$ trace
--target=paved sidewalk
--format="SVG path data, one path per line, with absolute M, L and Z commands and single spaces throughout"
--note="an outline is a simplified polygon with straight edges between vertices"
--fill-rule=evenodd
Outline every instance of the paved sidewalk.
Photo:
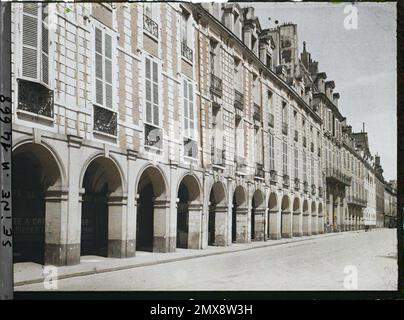
M 329 233 L 318 235 L 276 240 L 259 241 L 246 244 L 232 244 L 231 246 L 221 247 L 210 246 L 205 249 L 200 250 L 182 249 L 176 249 L 176 252 L 170 253 L 157 253 L 137 251 L 135 257 L 121 259 L 117 258 L 109 258 L 97 256 L 82 256 L 80 265 L 57 267 L 58 275 L 58 279 L 62 279 L 87 275 L 128 269 L 171 262 L 192 259 L 202 257 L 255 249 L 265 247 L 282 245 L 291 243 L 312 241 L 326 237 L 334 237 L 348 233 L 361 232 L 365 230 L 359 230 L 336 233 Z M 14 286 L 20 286 L 30 284 L 43 282 L 44 278 L 43 273 L 43 266 L 39 264 L 27 262 L 28 263 L 18 263 L 14 264 Z

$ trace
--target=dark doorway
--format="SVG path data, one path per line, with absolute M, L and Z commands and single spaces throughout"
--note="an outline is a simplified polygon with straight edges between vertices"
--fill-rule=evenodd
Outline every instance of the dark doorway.
M 137 229 L 136 250 L 145 251 L 153 251 L 153 236 L 154 214 L 154 203 L 153 205 L 154 192 L 152 184 L 149 183 L 143 187 L 139 194 L 139 198 L 137 216 Z
M 188 190 L 185 184 L 181 183 L 179 189 L 178 195 L 179 201 L 177 209 L 177 239 L 176 244 L 178 248 L 188 248 L 188 214 L 189 194 Z
M 236 212 L 237 207 L 236 196 L 236 192 L 234 192 L 233 199 L 232 216 L 232 242 L 236 242 L 237 238 L 237 216 Z
M 251 219 L 251 240 L 254 240 L 255 238 L 255 207 L 255 201 L 253 196 L 252 202 Z
M 213 190 L 212 189 L 210 196 L 209 216 L 208 229 L 208 245 L 214 245 L 215 243 L 215 221 L 216 211 L 215 213 L 216 206 L 214 194 Z
M 45 201 L 44 201 L 46 177 L 39 162 L 31 152 L 24 152 L 12 157 L 13 168 L 12 183 L 12 193 L 13 201 L 12 205 L 13 215 L 13 235 L 14 243 L 13 250 L 14 262 L 23 262 L 32 261 L 40 264 L 44 264 L 45 230 Z
M 85 174 L 83 184 L 85 191 L 85 193 L 82 198 L 81 242 L 81 255 L 87 255 L 108 256 L 108 184 L 103 178 L 104 174 L 99 166 L 95 161 L 88 168 Z

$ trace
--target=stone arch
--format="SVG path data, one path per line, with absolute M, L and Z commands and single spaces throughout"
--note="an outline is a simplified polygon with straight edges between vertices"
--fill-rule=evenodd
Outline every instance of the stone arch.
M 208 245 L 225 246 L 227 243 L 227 204 L 226 189 L 224 183 L 218 181 L 212 184 L 209 195 L 209 207 L 208 230 Z
M 247 215 L 248 211 L 247 202 L 247 193 L 244 187 L 240 185 L 237 185 L 233 193 L 232 212 L 232 242 L 243 243 L 248 242 L 248 219 Z
M 137 196 L 136 239 L 136 250 L 144 251 L 163 252 L 175 251 L 175 241 L 169 237 L 169 212 L 170 204 L 168 194 L 168 189 L 166 179 L 162 171 L 158 166 L 148 164 L 143 167 L 138 176 L 136 188 Z M 191 178 L 188 182 L 193 185 Z
M 311 235 L 311 229 L 310 220 L 311 222 L 309 203 L 307 199 L 304 199 L 303 202 L 303 206 L 302 210 L 303 216 L 303 235 L 306 236 Z
M 81 184 L 84 192 L 80 195 L 82 203 L 81 208 L 81 255 L 96 255 L 112 257 L 119 257 L 126 256 L 126 235 L 118 226 L 124 223 L 124 217 L 126 210 L 126 197 L 123 192 L 123 175 L 118 165 L 112 158 L 108 158 L 98 154 L 85 163 Z
M 12 148 L 12 153 L 17 154 L 37 148 L 39 152 L 36 155 L 41 162 L 51 164 L 50 168 L 46 168 L 47 171 L 57 171 L 60 173 L 59 178 L 57 178 L 52 186 L 54 187 L 59 187 L 66 186 L 66 172 L 65 167 L 63 163 L 62 158 L 56 150 L 50 144 L 45 141 L 41 141 L 41 143 L 34 143 L 32 139 L 22 139 L 24 140 L 14 141 Z
M 177 225 L 176 246 L 182 248 L 201 249 L 201 233 L 202 213 L 201 192 L 201 188 L 198 180 L 193 174 L 186 174 L 180 179 L 177 190 Z
M 136 192 L 138 196 L 139 194 L 140 187 L 144 187 L 144 183 L 151 183 L 153 187 L 154 191 L 155 197 L 161 199 L 167 199 L 168 195 L 167 196 L 168 185 L 166 177 L 163 171 L 159 166 L 155 166 L 151 164 L 146 164 L 139 172 L 136 182 Z
M 322 234 L 323 232 L 324 234 L 325 222 L 323 210 L 323 206 L 322 202 L 319 202 L 318 207 L 318 233 Z
M 256 189 L 253 194 L 251 201 L 251 229 L 250 227 L 251 232 L 250 234 L 251 240 L 259 241 L 264 240 L 265 236 L 265 207 L 264 194 L 260 189 Z
M 296 196 L 293 201 L 292 210 L 293 210 L 292 219 L 292 234 L 297 237 L 302 236 L 303 232 L 302 231 L 302 215 L 301 202 L 300 198 Z
M 274 192 L 270 192 L 268 199 L 268 205 L 267 230 L 267 237 L 270 239 L 278 239 L 280 238 L 279 221 L 280 216 L 279 215 L 279 211 L 278 198 L 276 193 Z
M 318 214 L 319 216 L 323 216 L 323 206 L 321 202 L 320 202 L 318 206 Z
M 268 206 L 269 210 L 278 210 L 278 200 L 277 196 L 275 192 L 271 192 L 269 197 Z
M 314 201 L 312 201 L 311 206 L 311 211 L 312 215 L 316 215 L 317 213 L 316 206 L 316 202 Z
M 284 195 L 282 198 L 281 205 L 281 237 L 284 238 L 291 238 L 292 236 L 292 229 L 291 208 L 290 199 L 288 195 Z
M 65 217 L 67 210 L 67 199 L 68 193 L 64 185 L 65 178 L 61 161 L 56 152 L 46 145 L 33 143 L 27 140 L 19 143 L 12 151 L 13 175 L 12 173 L 13 212 L 14 240 L 13 253 L 15 262 L 30 261 L 45 264 L 61 265 L 66 264 L 66 246 L 60 235 L 64 231 L 61 222 Z
M 316 202 L 314 201 L 312 201 L 311 206 L 311 233 L 313 234 L 317 234 L 318 232 L 318 220 L 317 209 Z

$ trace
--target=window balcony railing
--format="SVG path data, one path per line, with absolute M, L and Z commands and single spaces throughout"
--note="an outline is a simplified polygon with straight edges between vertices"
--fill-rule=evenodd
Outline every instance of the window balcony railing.
M 221 166 L 225 164 L 225 150 L 224 150 L 217 148 L 213 145 L 211 149 L 212 164 Z
M 290 179 L 289 175 L 285 174 L 283 176 L 283 183 L 284 187 L 289 187 L 290 183 Z
M 53 91 L 47 88 L 42 84 L 25 80 L 18 79 L 18 109 L 30 112 L 42 116 L 53 118 L 54 114 L 54 96 Z
M 306 194 L 309 190 L 309 185 L 307 181 L 304 181 L 303 184 L 303 190 Z
M 338 168 L 332 167 L 327 167 L 326 170 L 326 178 L 327 180 L 336 182 L 341 183 L 347 186 L 350 186 L 351 184 L 351 176 L 348 175 L 343 172 Z
M 317 185 L 313 184 L 311 186 L 311 194 L 314 195 L 316 194 L 316 186 Z
M 93 129 L 96 131 L 104 133 L 115 136 L 117 135 L 117 113 L 113 111 L 94 105 L 94 124 Z
M 184 154 L 186 157 L 193 158 L 197 158 L 198 154 L 198 145 L 196 141 L 188 138 L 185 138 L 184 141 Z
M 214 94 L 220 97 L 222 96 L 222 79 L 213 74 L 211 74 L 211 78 L 210 91 Z
M 277 171 L 275 170 L 270 170 L 270 181 L 272 184 L 276 184 L 277 182 Z
M 257 121 L 261 121 L 261 106 L 255 103 L 254 102 L 253 109 L 253 119 Z
M 268 125 L 273 128 L 274 126 L 274 114 L 270 113 L 269 113 L 268 117 L 269 115 Z
M 244 95 L 242 93 L 235 89 L 234 92 L 235 96 L 234 97 L 234 105 L 237 110 L 242 111 L 244 110 Z
M 235 155 L 234 162 L 235 160 L 236 170 L 237 171 L 243 171 L 246 167 L 246 165 L 245 158 L 237 155 Z
M 148 124 L 145 124 L 145 146 L 150 147 L 161 149 L 162 148 L 163 140 L 163 133 L 162 129 Z
M 255 176 L 257 177 L 264 178 L 264 174 L 263 165 L 262 163 L 258 163 L 257 161 L 255 169 Z
M 286 135 L 288 134 L 288 124 L 285 122 L 283 122 L 282 125 L 282 133 Z
M 351 205 L 361 207 L 366 207 L 367 205 L 367 201 L 364 199 L 358 196 L 349 196 L 348 195 L 347 200 L 348 205 Z
M 294 141 L 298 142 L 298 131 L 296 130 L 294 130 Z
M 294 186 L 295 190 L 299 190 L 300 188 L 300 182 L 299 178 L 295 178 L 294 181 Z
M 181 44 L 181 52 L 182 56 L 191 62 L 193 62 L 193 51 L 192 49 L 188 47 L 187 43 L 183 42 Z
M 158 24 L 153 20 L 151 18 L 144 14 L 143 17 L 143 26 L 144 30 L 145 30 L 153 36 L 157 38 L 159 37 L 159 35 Z

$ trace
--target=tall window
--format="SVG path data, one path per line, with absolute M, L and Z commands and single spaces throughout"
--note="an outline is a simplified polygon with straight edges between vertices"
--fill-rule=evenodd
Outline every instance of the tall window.
M 269 164 L 270 170 L 275 170 L 275 161 L 274 144 L 274 135 L 273 133 L 269 133 Z
M 46 4 L 28 3 L 24 3 L 22 8 L 22 76 L 30 80 L 43 83 L 49 85 L 49 31 L 47 22 L 49 14 L 49 6 Z
M 211 40 L 210 43 L 210 53 L 211 73 L 213 74 L 218 75 L 220 74 L 219 67 L 220 69 L 219 52 L 219 45 L 217 41 Z
M 328 131 L 332 132 L 332 115 L 331 110 L 327 110 L 328 118 Z
M 262 164 L 262 133 L 260 129 L 259 128 L 255 130 L 255 150 L 256 162 Z
M 303 150 L 303 179 L 306 183 L 308 181 L 307 176 L 307 157 L 306 152 L 307 151 Z
M 113 73 L 112 68 L 112 38 L 110 34 L 103 28 L 95 27 L 95 84 L 96 104 L 109 108 L 112 108 L 113 104 L 113 94 L 112 77 Z
M 244 132 L 243 121 L 239 119 L 236 119 L 235 122 L 235 131 L 236 129 L 235 135 L 236 139 L 235 140 L 236 156 L 240 157 L 244 157 Z
M 189 20 L 190 14 L 184 9 L 182 10 L 181 23 L 181 39 L 182 43 L 187 44 L 188 44 L 188 36 L 189 28 L 188 23 L 189 25 Z
M 283 143 L 283 175 L 288 175 L 288 148 L 287 141 L 284 140 Z
M 160 125 L 159 114 L 159 70 L 158 63 L 152 59 L 146 56 L 145 59 L 145 91 L 146 123 L 153 125 L 158 127 Z
M 299 152 L 297 147 L 295 147 L 294 152 L 294 175 L 295 179 L 298 179 L 299 178 L 298 173 L 298 168 L 299 162 L 298 160 Z
M 287 123 L 288 121 L 287 105 L 286 102 L 282 102 L 282 121 L 283 123 Z
M 315 170 L 314 163 L 314 158 L 312 155 L 311 160 L 311 184 L 314 184 L 315 182 L 315 178 L 314 180 L 315 176 L 314 174 Z
M 184 105 L 184 136 L 191 139 L 195 140 L 195 117 L 196 113 L 194 109 L 194 103 L 193 86 L 191 82 L 185 79 L 184 79 L 183 83 Z

